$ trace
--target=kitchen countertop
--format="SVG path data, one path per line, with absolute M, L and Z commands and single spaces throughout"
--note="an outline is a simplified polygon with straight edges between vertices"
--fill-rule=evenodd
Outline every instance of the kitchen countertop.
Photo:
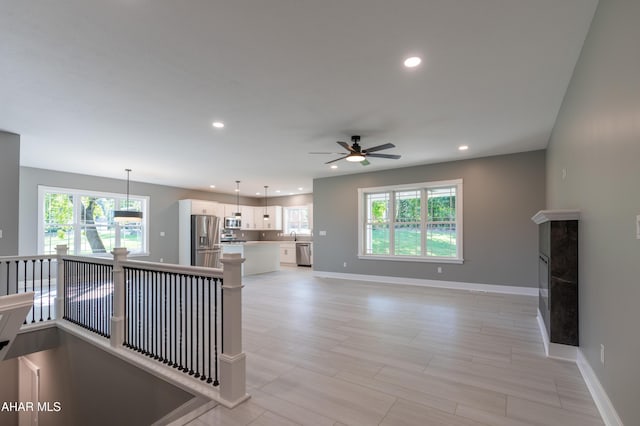
M 238 242 L 240 241 L 234 242 L 223 242 L 220 244 L 225 245 L 245 245 L 266 244 L 276 244 L 289 243 L 293 244 L 300 243 L 311 243 L 314 241 L 290 241 L 280 240 L 277 240 L 273 241 L 248 241 Z
M 242 242 L 223 242 L 220 244 L 225 245 L 247 245 L 268 244 L 280 244 L 280 241 L 246 241 Z

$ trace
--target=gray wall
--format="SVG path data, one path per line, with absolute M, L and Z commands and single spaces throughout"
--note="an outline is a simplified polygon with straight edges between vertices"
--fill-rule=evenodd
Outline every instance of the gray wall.
M 162 257 L 165 263 L 178 263 L 178 200 L 189 198 L 216 201 L 235 204 L 237 198 L 232 194 L 224 194 L 136 182 L 132 181 L 130 187 L 131 194 L 150 196 L 149 207 L 149 238 L 150 256 L 136 259 L 143 260 L 158 261 Z M 121 193 L 126 192 L 126 181 L 26 167 L 21 167 L 20 172 L 20 210 L 19 251 L 21 255 L 28 255 L 37 253 L 37 237 L 38 185 Z M 260 200 L 253 197 L 240 197 L 240 204 L 259 205 Z M 257 234 L 251 235 L 252 239 L 258 239 Z M 165 232 L 165 236 L 161 237 L 160 232 Z
M 19 381 L 18 372 L 19 370 L 17 358 L 0 361 L 0 405 L 4 402 L 19 402 L 18 385 Z M 0 411 L 0 425 L 18 425 L 18 411 Z
M 314 269 L 322 271 L 505 285 L 525 287 L 537 287 L 537 229 L 530 217 L 545 206 L 545 151 L 535 151 L 524 153 L 350 175 L 318 179 L 314 180 Z M 357 188 L 457 179 L 463 178 L 464 265 L 372 260 L 358 260 L 357 255 Z M 318 236 L 320 230 L 328 231 L 326 236 Z M 442 266 L 443 274 L 437 274 L 437 266 Z
M 18 234 L 19 212 L 18 208 L 19 198 L 20 154 L 20 136 L 15 134 L 0 131 L 0 229 L 3 235 L 0 239 L 0 256 L 14 256 L 18 254 Z
M 600 0 L 599 5 L 557 120 L 548 149 L 547 170 L 547 204 L 549 208 L 578 208 L 582 213 L 579 235 L 579 282 L 580 346 L 626 426 L 640 424 L 640 368 L 637 363 L 640 352 L 640 311 L 637 306 L 640 301 L 640 240 L 636 239 L 636 215 L 640 214 L 640 164 L 640 52 L 637 46 L 640 39 L 640 2 L 625 0 Z M 600 363 L 600 344 L 605 344 L 605 366 Z M 566 169 L 566 178 L 562 180 L 562 169 Z

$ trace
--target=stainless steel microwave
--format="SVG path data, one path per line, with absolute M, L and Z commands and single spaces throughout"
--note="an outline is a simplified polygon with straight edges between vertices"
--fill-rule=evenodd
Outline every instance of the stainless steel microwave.
M 224 222 L 224 228 L 229 229 L 241 229 L 241 218 L 239 217 L 234 216 L 230 217 L 225 217 Z

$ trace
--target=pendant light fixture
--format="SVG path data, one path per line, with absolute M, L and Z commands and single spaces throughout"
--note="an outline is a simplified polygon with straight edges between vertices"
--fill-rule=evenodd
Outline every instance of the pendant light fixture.
M 242 216 L 239 205 L 239 194 L 240 190 L 239 187 L 240 181 L 238 180 L 236 180 L 236 195 L 237 209 L 234 215 L 239 218 L 240 217 Z
M 268 208 L 267 198 L 267 194 L 268 186 L 265 185 L 264 187 L 265 189 L 264 193 L 265 205 L 265 215 L 264 213 L 263 218 L 265 221 L 269 220 Z
M 114 221 L 118 223 L 135 222 L 141 222 L 143 215 L 141 211 L 137 211 L 129 210 L 130 205 L 129 196 L 129 187 L 130 183 L 129 176 L 132 169 L 124 169 L 127 173 L 126 198 L 126 203 L 124 209 L 114 211 Z

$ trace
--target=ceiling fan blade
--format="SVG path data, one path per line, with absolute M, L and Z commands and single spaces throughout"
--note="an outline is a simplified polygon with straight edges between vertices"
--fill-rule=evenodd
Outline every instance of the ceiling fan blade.
M 355 152 L 354 149 L 345 142 L 341 141 L 337 141 L 337 143 L 345 149 L 350 152 Z
M 308 152 L 308 154 L 329 154 L 340 155 L 344 155 L 344 153 L 342 152 Z
M 367 157 L 388 158 L 386 159 L 400 159 L 401 157 L 401 155 L 386 154 L 370 154 L 366 153 Z
M 329 161 L 324 164 L 330 164 L 338 161 L 348 157 L 350 155 L 345 155 L 345 156 Z
M 369 161 L 365 159 L 364 161 L 360 162 L 361 165 L 366 166 L 370 164 L 370 162 Z
M 364 153 L 369 153 L 382 150 L 393 148 L 395 147 L 395 145 L 391 143 L 387 143 L 385 144 L 366 149 L 363 150 Z

